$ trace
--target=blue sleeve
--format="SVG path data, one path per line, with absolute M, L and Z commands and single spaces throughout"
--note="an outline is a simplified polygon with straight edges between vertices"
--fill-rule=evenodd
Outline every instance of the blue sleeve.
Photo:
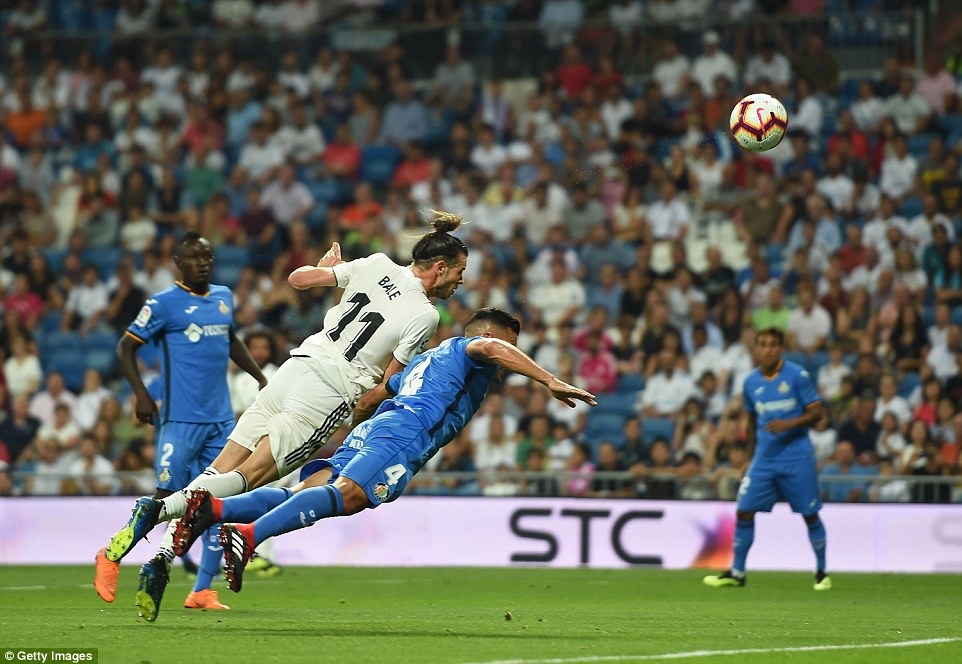
M 820 401 L 820 396 L 814 382 L 811 377 L 810 373 L 806 370 L 802 370 L 798 372 L 795 381 L 795 386 L 802 405 L 806 407 L 811 404 Z
M 397 395 L 400 388 L 400 384 L 402 379 L 403 371 L 400 371 L 391 376 L 388 380 L 386 386 L 387 390 L 393 395 Z
M 477 339 L 481 339 L 483 337 L 473 337 L 469 338 L 466 337 L 459 339 L 455 342 L 459 345 L 467 365 L 476 368 L 481 369 L 492 366 L 492 363 L 491 363 L 473 359 L 467 352 L 467 348 L 468 344 Z
M 164 332 L 167 326 L 167 315 L 161 299 L 155 296 L 147 300 L 141 309 L 136 318 L 127 328 L 128 334 L 145 343 L 153 340 Z
M 756 413 L 754 402 L 752 398 L 750 384 L 750 377 L 743 382 L 743 400 L 744 410 L 751 415 Z

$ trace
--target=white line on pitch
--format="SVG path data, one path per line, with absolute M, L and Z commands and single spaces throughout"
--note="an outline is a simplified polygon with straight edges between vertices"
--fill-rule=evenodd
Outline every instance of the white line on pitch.
M 962 641 L 962 638 L 943 637 L 937 638 L 882 643 L 825 645 L 727 650 L 703 650 L 647 655 L 589 656 L 566 658 L 494 660 L 475 664 L 596 664 L 693 658 L 751 654 L 791 653 L 844 650 L 893 648 L 933 645 Z

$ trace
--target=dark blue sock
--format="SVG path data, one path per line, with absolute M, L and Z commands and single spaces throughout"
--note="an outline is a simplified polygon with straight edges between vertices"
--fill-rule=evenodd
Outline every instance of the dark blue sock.
M 826 552 L 827 534 L 823 522 L 819 519 L 811 524 L 807 524 L 808 528 L 808 534 L 811 545 L 816 556 L 817 568 L 817 572 L 824 572 L 826 568 Z
M 313 525 L 317 520 L 342 514 L 343 510 L 343 500 L 339 491 L 330 484 L 306 489 L 295 494 L 289 499 L 254 522 L 254 534 L 256 543 L 259 544 L 270 537 Z
M 291 497 L 293 493 L 289 488 L 262 487 L 253 491 L 223 499 L 222 506 L 222 523 L 249 523 L 273 509 Z
M 193 590 L 198 591 L 210 588 L 213 579 L 219 574 L 223 551 L 219 538 L 220 530 L 219 524 L 208 529 L 201 538 L 204 546 L 197 576 Z
M 737 519 L 734 537 L 734 558 L 732 568 L 733 571 L 741 574 L 745 571 L 748 552 L 753 542 L 755 529 L 754 520 L 745 520 Z

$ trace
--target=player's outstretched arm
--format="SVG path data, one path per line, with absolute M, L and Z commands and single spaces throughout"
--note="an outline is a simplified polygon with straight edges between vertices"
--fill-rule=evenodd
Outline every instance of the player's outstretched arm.
M 256 379 L 261 389 L 266 386 L 267 380 L 262 371 L 250 353 L 246 344 L 236 337 L 232 330 L 230 333 L 230 359 L 234 361 L 241 369 Z
M 466 351 L 472 359 L 489 362 L 528 377 L 545 385 L 551 392 L 554 397 L 571 407 L 575 406 L 574 400 L 584 401 L 592 406 L 596 406 L 596 399 L 594 395 L 564 382 L 554 376 L 517 348 L 511 344 L 495 338 L 482 338 L 471 341 L 466 347 Z
M 363 394 L 358 401 L 355 407 L 351 424 L 352 428 L 371 417 L 381 403 L 392 395 L 387 386 L 388 380 L 394 375 L 404 370 L 406 366 L 392 356 L 391 361 L 380 384 Z
M 316 266 L 305 266 L 298 268 L 291 273 L 288 278 L 289 285 L 298 290 L 304 290 L 315 287 L 326 286 L 334 286 L 338 283 L 332 268 L 342 262 L 339 243 L 334 242 L 331 247 L 320 260 Z
M 135 414 L 139 421 L 149 424 L 158 423 L 158 413 L 156 404 L 150 396 L 139 372 L 136 357 L 136 352 L 143 343 L 128 333 L 123 336 L 117 346 L 118 363 L 123 375 L 130 385 L 135 396 Z

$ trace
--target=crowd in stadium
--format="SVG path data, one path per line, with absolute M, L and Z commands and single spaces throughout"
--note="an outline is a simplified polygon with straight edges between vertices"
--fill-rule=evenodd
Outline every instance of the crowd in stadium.
M 646 21 L 687 21 L 715 3 L 736 19 L 746 10 L 823 11 L 826 2 L 498 0 L 472 2 L 150 1 L 134 0 L 110 11 L 115 37 L 65 55 L 39 36 L 47 27 L 103 29 L 103 14 L 51 14 L 45 3 L 24 1 L 4 14 L 0 82 L 0 238 L 2 249 L 0 495 L 151 494 L 155 485 L 153 429 L 133 419 L 128 389 L 118 374 L 113 348 L 148 296 L 173 284 L 175 237 L 197 229 L 215 245 L 215 281 L 234 288 L 237 331 L 263 366 L 280 364 L 288 350 L 319 329 L 333 293 L 291 290 L 288 272 L 317 261 L 335 239 L 348 259 L 382 251 L 406 265 L 428 209 L 452 210 L 468 222 L 460 233 L 471 250 L 464 286 L 445 303 L 436 341 L 457 333 L 474 308 L 499 306 L 524 318 L 521 348 L 558 376 L 600 395 L 600 407 L 568 409 L 518 377 L 509 377 L 464 434 L 441 451 L 430 470 L 477 471 L 420 490 L 468 493 L 733 499 L 747 459 L 740 387 L 751 368 L 754 331 L 774 326 L 787 333 L 787 357 L 815 375 L 829 414 L 811 433 L 822 475 L 852 478 L 825 483 L 826 500 L 947 502 L 960 499 L 962 431 L 962 65 L 945 50 L 930 50 L 918 70 L 894 56 L 878 61 L 876 75 L 845 79 L 823 33 L 668 30 L 640 45 L 631 30 Z M 202 26 L 210 36 L 253 27 L 299 38 L 328 22 L 381 11 L 386 21 L 417 20 L 447 26 L 451 18 L 533 22 L 539 30 L 518 47 L 544 70 L 533 80 L 494 77 L 464 55 L 468 47 L 447 31 L 432 72 L 411 71 L 417 40 L 399 40 L 375 54 L 282 40 L 270 43 L 270 57 L 198 38 L 187 48 L 140 40 L 152 30 Z M 743 93 L 770 92 L 789 110 L 789 137 L 767 154 L 741 152 L 728 137 L 728 114 Z M 239 413 L 252 402 L 255 390 L 244 375 L 230 377 Z M 502 480 L 498 470 L 571 471 L 551 478 Z M 587 18 L 610 18 L 618 29 L 578 28 Z M 906 476 L 950 476 L 955 482 L 909 483 Z M 158 368 L 147 348 L 145 370 Z

